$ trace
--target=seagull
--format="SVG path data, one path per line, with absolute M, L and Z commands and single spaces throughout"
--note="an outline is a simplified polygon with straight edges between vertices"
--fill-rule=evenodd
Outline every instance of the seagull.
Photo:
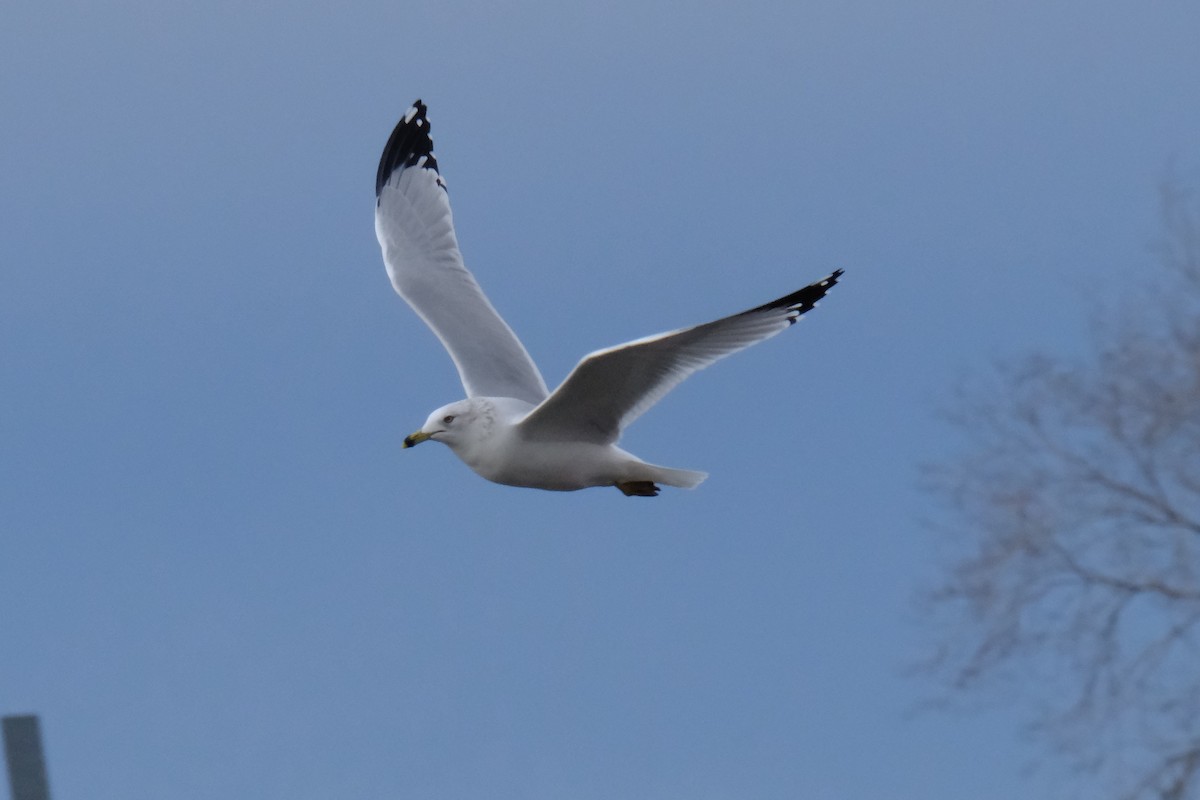
M 840 269 L 815 283 L 760 306 L 715 321 L 642 338 L 587 354 L 552 393 L 520 340 L 494 308 L 465 264 L 458 246 L 447 191 L 434 154 L 426 105 L 417 99 L 395 127 L 382 152 L 377 172 L 375 226 L 391 285 L 442 341 L 457 369 L 467 397 L 434 410 L 420 429 L 403 439 L 404 449 L 432 439 L 444 444 L 481 477 L 500 484 L 558 491 L 613 485 L 627 496 L 657 496 L 660 485 L 692 489 L 707 477 L 707 473 L 653 465 L 616 446 L 624 429 L 688 376 L 722 358 L 782 332 L 818 303 L 843 273 Z

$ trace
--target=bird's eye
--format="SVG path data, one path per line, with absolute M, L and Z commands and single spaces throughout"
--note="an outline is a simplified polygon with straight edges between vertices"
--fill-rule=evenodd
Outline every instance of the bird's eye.
M 455 415 L 446 415 L 442 420 L 443 424 L 448 424 L 452 423 L 455 418 Z

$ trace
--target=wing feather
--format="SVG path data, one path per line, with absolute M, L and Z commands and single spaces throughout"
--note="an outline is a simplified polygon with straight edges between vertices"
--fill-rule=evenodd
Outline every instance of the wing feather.
M 375 228 L 392 286 L 437 335 L 454 362 L 468 397 L 486 396 L 519 398 L 536 405 L 549 394 L 541 374 L 518 338 L 493 307 L 471 273 L 466 269 L 457 243 L 448 196 L 433 153 L 426 105 L 418 99 L 396 126 L 383 151 L 377 171 Z
M 843 271 L 837 270 L 826 278 L 786 296 L 750 310 L 701 325 L 655 335 L 591 353 L 580 362 L 558 388 L 519 424 L 524 437 L 536 440 L 568 440 L 610 444 L 618 440 L 623 429 L 686 378 L 722 358 L 780 333 L 816 304 L 837 281 Z

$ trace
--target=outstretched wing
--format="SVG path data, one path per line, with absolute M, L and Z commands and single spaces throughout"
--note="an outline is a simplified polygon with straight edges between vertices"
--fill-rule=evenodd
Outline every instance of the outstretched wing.
M 447 192 L 433 152 L 426 106 L 418 99 L 396 126 L 383 151 L 377 172 L 375 226 L 387 270 L 394 288 L 437 335 L 453 359 L 468 397 L 487 396 L 518 398 L 537 405 L 548 395 L 544 380 L 520 341 L 492 306 L 470 272 L 465 267 L 457 243 Z
M 520 423 L 520 430 L 528 439 L 584 441 L 607 445 L 617 441 L 623 428 L 637 418 L 688 376 L 722 358 L 780 333 L 811 308 L 835 285 L 843 270 L 837 270 L 825 279 L 762 306 L 709 323 L 652 336 L 589 354 L 580 362 L 561 385 Z

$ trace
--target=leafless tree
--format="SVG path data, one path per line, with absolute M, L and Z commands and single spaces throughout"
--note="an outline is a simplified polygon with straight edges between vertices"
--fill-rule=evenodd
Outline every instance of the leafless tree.
M 948 416 L 964 435 L 957 455 L 928 468 L 929 486 L 947 513 L 935 522 L 948 551 L 942 582 L 922 597 L 936 640 L 927 668 L 944 680 L 950 697 L 988 697 L 1027 701 L 1033 729 L 1077 770 L 1089 796 L 1129 800 L 1200 798 L 1200 215 L 1195 197 L 1172 182 L 1162 192 L 1164 234 L 1150 268 L 1133 277 L 1119 304 L 1096 318 L 1086 355 L 1072 358 L 1035 354 L 999 367 L 959 396 Z

